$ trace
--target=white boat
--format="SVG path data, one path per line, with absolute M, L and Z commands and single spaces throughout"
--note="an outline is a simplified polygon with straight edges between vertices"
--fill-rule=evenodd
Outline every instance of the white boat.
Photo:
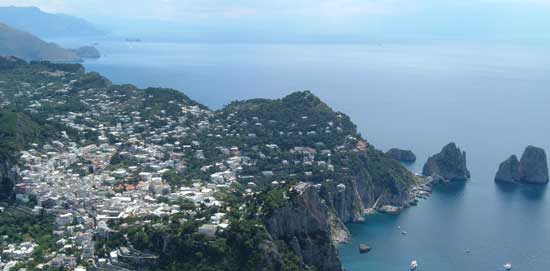
M 418 266 L 418 264 L 416 260 L 413 260 L 410 265 L 410 270 L 416 270 L 416 269 Z
M 504 268 L 507 270 L 511 270 L 512 268 L 512 264 L 510 263 L 506 263 L 505 265 L 504 263 Z

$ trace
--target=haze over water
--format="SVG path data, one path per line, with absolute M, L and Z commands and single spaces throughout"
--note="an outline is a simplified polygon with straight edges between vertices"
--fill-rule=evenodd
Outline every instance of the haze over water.
M 550 200 L 547 187 L 496 185 L 493 180 L 498 164 L 512 154 L 520 155 L 526 145 L 531 144 L 550 149 L 550 46 L 483 43 L 439 42 L 416 44 L 355 44 L 351 45 L 285 44 L 212 44 L 132 43 L 104 41 L 98 47 L 104 56 L 98 60 L 84 63 L 88 70 L 98 71 L 116 83 L 132 83 L 141 87 L 160 86 L 179 89 L 192 98 L 215 109 L 234 100 L 263 97 L 278 98 L 296 90 L 310 90 L 334 108 L 351 116 L 364 136 L 373 144 L 383 150 L 393 147 L 411 149 L 418 155 L 418 162 L 409 168 L 418 173 L 429 155 L 438 152 L 444 144 L 454 140 L 467 153 L 472 179 L 464 185 L 457 184 L 437 189 L 429 199 L 397 216 L 378 215 L 367 218 L 367 223 L 350 225 L 354 242 L 339 249 L 346 269 L 350 271 L 368 270 L 385 271 L 407 270 L 411 259 L 419 260 L 419 270 L 433 271 L 450 270 L 502 270 L 505 262 L 511 261 L 515 270 L 547 270 L 550 265 Z M 358 254 L 358 243 L 368 243 L 374 249 L 368 254 Z M 401 235 L 398 225 L 409 234 Z M 61 41 L 68 47 L 72 41 Z

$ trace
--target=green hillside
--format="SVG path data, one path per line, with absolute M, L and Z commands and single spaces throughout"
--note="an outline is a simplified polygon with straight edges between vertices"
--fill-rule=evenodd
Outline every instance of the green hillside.
M 76 52 L 65 49 L 54 43 L 48 43 L 27 32 L 20 31 L 0 22 L 0 55 L 5 56 L 13 56 L 27 60 L 46 60 L 58 62 L 81 61 Z

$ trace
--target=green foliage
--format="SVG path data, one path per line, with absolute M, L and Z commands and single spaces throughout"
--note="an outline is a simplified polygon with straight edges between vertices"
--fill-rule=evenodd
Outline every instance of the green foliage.
M 3 55 L 7 55 L 14 56 L 25 59 L 52 60 L 53 61 L 76 61 L 80 60 L 76 53 L 69 50 L 65 49 L 54 43 L 48 43 L 29 33 L 12 28 L 0 22 L 0 50 Z
M 189 180 L 185 178 L 185 176 L 179 173 L 175 170 L 170 170 L 163 174 L 162 178 L 173 188 L 182 186 L 183 185 L 190 186 L 192 182 Z
M 277 209 L 282 207 L 288 203 L 288 199 L 289 195 L 288 189 L 284 188 L 272 188 L 274 189 L 269 189 L 259 194 L 258 197 L 263 204 L 264 212 L 269 213 Z
M 46 128 L 33 121 L 28 115 L 18 112 L 13 108 L 7 109 L 0 109 L 0 156 L 5 158 L 14 155 L 14 153 L 22 149 L 32 142 L 39 142 L 45 138 L 47 133 Z
M 42 250 L 45 251 L 50 250 L 55 248 L 55 240 L 52 234 L 53 230 L 53 226 L 54 218 L 48 215 L 33 215 L 11 208 L 7 208 L 4 213 L 0 213 L 0 236 L 7 236 L 6 242 L 17 243 L 25 241 L 33 240 L 38 243 Z
M 395 194 L 405 190 L 409 186 L 414 183 L 414 175 L 395 160 L 390 158 L 380 151 L 371 148 L 367 155 L 360 156 L 362 163 L 366 165 L 366 169 L 377 186 L 382 187 L 386 187 L 390 192 Z
M 357 136 L 356 127 L 345 114 L 335 112 L 327 105 L 309 91 L 293 93 L 281 99 L 274 100 L 260 99 L 236 102 L 232 103 L 219 112 L 223 120 L 228 118 L 233 122 L 233 126 L 241 135 L 256 134 L 256 137 L 247 137 L 246 141 L 248 145 L 276 144 L 284 150 L 297 146 L 306 146 L 313 147 L 318 143 L 322 143 L 327 148 L 333 148 L 344 143 L 348 135 Z M 326 132 L 327 127 L 332 128 L 339 127 L 339 130 L 332 129 L 330 133 Z M 278 132 L 284 132 L 283 136 Z M 232 113 L 233 117 L 229 118 Z

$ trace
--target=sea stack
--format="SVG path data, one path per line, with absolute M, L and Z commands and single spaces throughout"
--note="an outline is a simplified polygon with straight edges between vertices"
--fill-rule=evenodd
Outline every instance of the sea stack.
M 549 182 L 549 175 L 548 171 L 547 158 L 544 149 L 533 146 L 528 146 L 525 150 L 521 158 L 520 163 L 520 181 L 526 183 L 540 184 L 544 184 Z
M 519 182 L 520 180 L 520 162 L 517 157 L 516 155 L 513 155 L 499 165 L 499 168 L 497 173 L 495 177 L 495 181 L 498 182 Z
M 501 182 L 518 182 L 532 184 L 545 184 L 549 182 L 549 177 L 547 159 L 544 149 L 533 146 L 528 146 L 525 150 L 520 160 L 518 162 L 517 156 L 513 155 L 505 161 L 500 164 L 499 168 L 494 181 Z
M 455 143 L 449 143 L 448 145 L 444 146 L 441 152 L 429 158 L 423 168 L 423 176 L 431 176 L 437 178 L 441 178 L 447 181 L 465 181 L 470 178 L 470 174 L 466 164 L 466 153 L 460 150 Z
M 410 150 L 404 150 L 396 148 L 389 149 L 386 153 L 389 157 L 398 161 L 408 163 L 412 163 L 416 161 L 416 155 Z

